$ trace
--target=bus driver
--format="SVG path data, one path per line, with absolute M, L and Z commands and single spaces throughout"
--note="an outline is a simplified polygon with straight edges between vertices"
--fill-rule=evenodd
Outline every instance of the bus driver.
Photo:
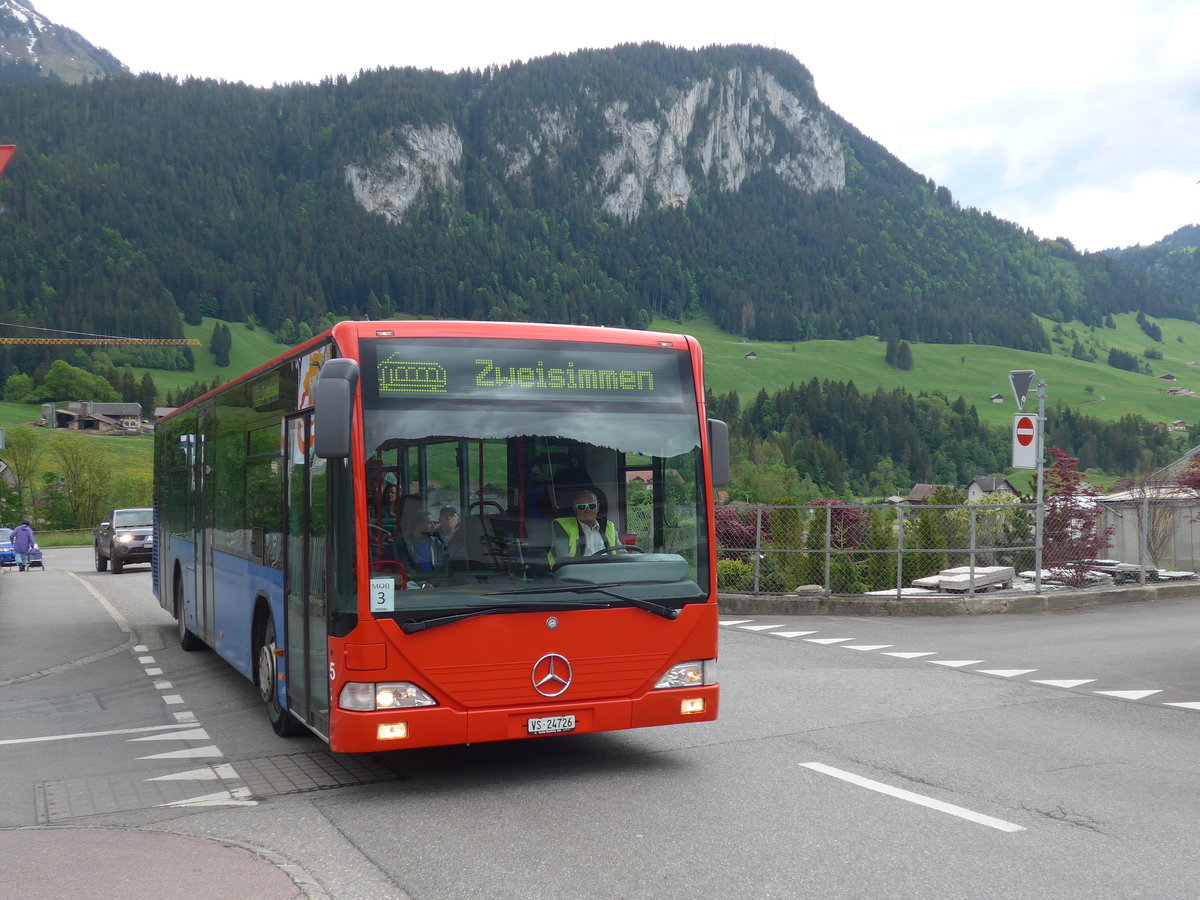
M 572 506 L 573 517 L 556 518 L 551 525 L 552 547 L 547 557 L 552 569 L 557 560 L 590 556 L 606 548 L 618 546 L 616 530 L 612 522 L 599 516 L 599 506 L 596 494 L 587 489 L 576 492 Z

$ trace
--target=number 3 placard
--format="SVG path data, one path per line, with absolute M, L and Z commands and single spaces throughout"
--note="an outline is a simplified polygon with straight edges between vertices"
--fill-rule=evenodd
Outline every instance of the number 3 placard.
M 395 590 L 393 577 L 377 577 L 370 580 L 370 592 L 371 600 L 370 604 L 372 612 L 390 612 L 395 610 Z

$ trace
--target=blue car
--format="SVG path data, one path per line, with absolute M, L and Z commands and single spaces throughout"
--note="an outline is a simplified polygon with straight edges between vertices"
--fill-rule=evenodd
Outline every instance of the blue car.
M 0 566 L 6 567 L 15 565 L 15 553 L 12 542 L 12 535 L 13 529 L 6 527 L 0 527 Z

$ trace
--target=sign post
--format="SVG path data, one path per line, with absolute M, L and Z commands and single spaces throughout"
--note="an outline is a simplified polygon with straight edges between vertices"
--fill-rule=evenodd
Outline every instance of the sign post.
M 1009 373 L 1011 383 L 1019 411 L 1013 421 L 1012 450 L 1012 467 L 1022 469 L 1036 469 L 1035 556 L 1035 592 L 1041 594 L 1044 533 L 1044 410 L 1047 384 L 1042 380 L 1037 383 L 1038 408 L 1036 415 L 1023 413 L 1035 375 L 1035 370 L 1016 370 Z

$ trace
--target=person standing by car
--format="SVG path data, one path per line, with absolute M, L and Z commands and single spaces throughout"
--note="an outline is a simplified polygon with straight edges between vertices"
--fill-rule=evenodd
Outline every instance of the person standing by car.
M 30 552 L 34 545 L 34 532 L 27 519 L 12 532 L 12 542 L 19 571 L 24 573 L 27 569 Z

